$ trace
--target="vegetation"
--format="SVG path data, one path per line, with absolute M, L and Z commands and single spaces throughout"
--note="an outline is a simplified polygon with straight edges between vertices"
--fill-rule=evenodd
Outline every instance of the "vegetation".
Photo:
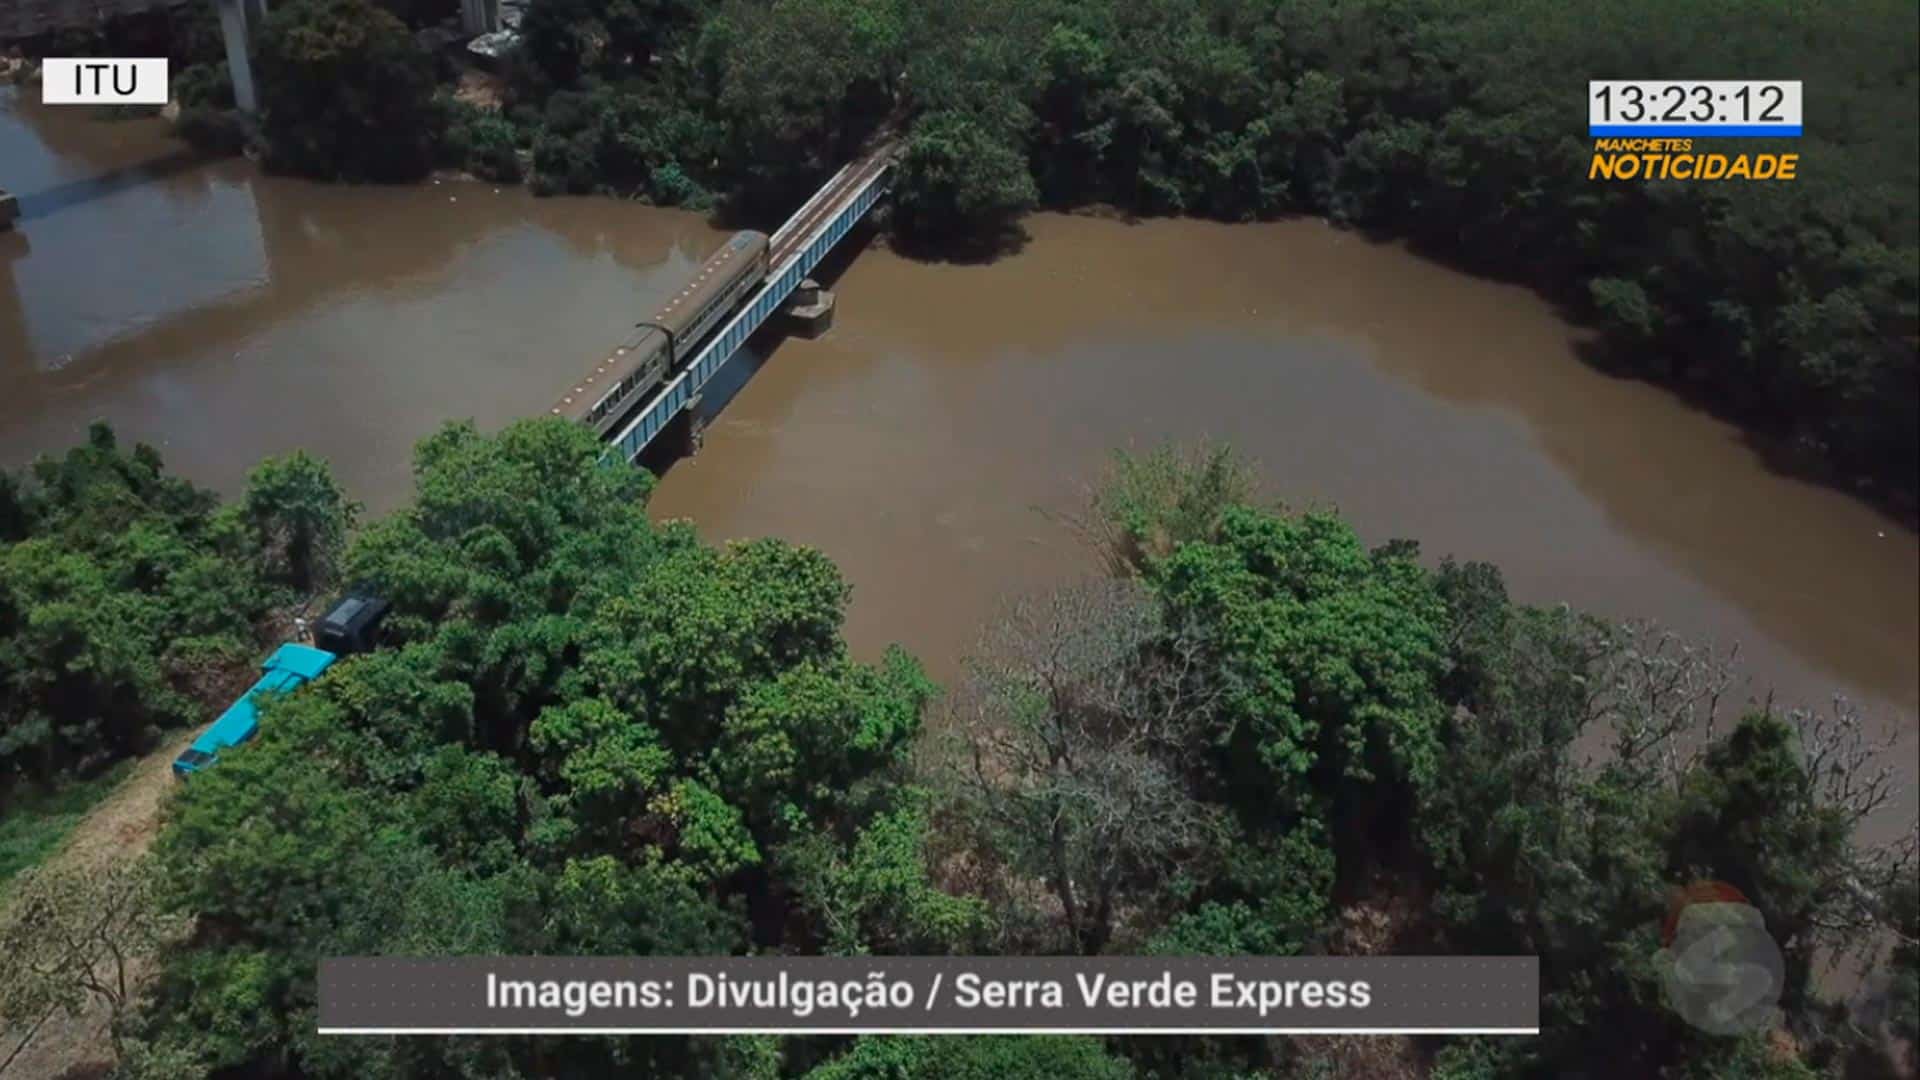
M 436 137 L 445 122 L 434 101 L 434 71 L 431 59 L 400 20 L 372 0 L 293 0 L 273 7 L 257 38 L 255 70 L 269 167 L 330 179 L 392 181 L 418 179 L 431 168 Z
M 1098 1039 L 1052 1036 L 1016 1037 L 994 1036 L 990 1037 L 888 1038 L 863 1037 L 846 1053 L 806 1074 L 808 1080 L 1058 1080 L 1069 1077 L 1079 1080 L 1127 1080 L 1135 1074 L 1126 1061 L 1103 1049 Z
M 1838 7 L 1743 0 L 1680 6 L 1644 0 L 1573 6 L 1546 0 L 1467 6 L 1448 0 L 954 0 L 536 0 L 526 13 L 502 111 L 479 110 L 433 96 L 434 64 L 407 32 L 453 13 L 446 0 L 298 0 L 275 6 L 258 45 L 268 163 L 326 178 L 407 180 L 437 162 L 503 182 L 530 176 L 540 192 L 610 192 L 774 221 L 882 126 L 902 134 L 903 164 L 893 203 L 898 238 L 918 250 L 971 256 L 1008 247 L 1027 208 L 1108 204 L 1134 214 L 1188 213 L 1237 220 L 1307 213 L 1411 242 L 1476 270 L 1525 279 L 1600 331 L 1592 359 L 1618 371 L 1663 381 L 1749 425 L 1775 460 L 1911 508 L 1920 490 L 1920 94 L 1914 7 L 1899 0 L 1849 0 Z M 1792 72 L 1812 88 L 1796 183 L 1643 183 L 1590 181 L 1579 84 L 1591 77 L 1685 78 L 1701 72 Z M 174 54 L 181 66 L 182 132 L 202 146 L 238 147 L 216 32 L 204 14 L 125 22 L 120 37 L 163 30 L 160 45 L 102 55 Z
M 1740 0 L 1691 7 L 1630 0 L 1575 7 L 1543 0 L 1465 6 L 1445 0 L 1224 0 L 1199 6 L 1182 0 L 972 0 L 928 5 L 895 0 L 651 0 L 541 0 L 531 7 L 504 117 L 544 191 L 608 191 L 697 206 L 721 193 L 737 215 L 777 218 L 883 123 L 902 128 L 904 162 L 893 205 L 898 238 L 922 250 L 968 255 L 1004 248 L 1025 209 L 1106 203 L 1137 214 L 1191 213 L 1236 220 L 1307 212 L 1400 238 L 1478 270 L 1524 278 L 1602 331 L 1593 359 L 1623 372 L 1666 381 L 1750 424 L 1783 461 L 1911 505 L 1919 485 L 1920 149 L 1912 102 L 1920 95 L 1913 6 L 1892 0 L 1853 0 L 1839 8 Z M 1591 77 L 1689 77 L 1699 71 L 1792 71 L 1813 87 L 1797 183 L 1648 184 L 1590 181 L 1579 81 Z M 474 172 L 504 177 L 501 130 L 474 145 Z
M 899 775 L 932 687 L 904 654 L 870 665 L 851 661 L 838 634 L 847 589 L 820 554 L 771 541 L 708 549 L 683 525 L 655 527 L 644 514 L 645 474 L 596 466 L 601 445 L 576 425 L 537 421 L 491 437 L 454 425 L 419 446 L 415 505 L 366 528 L 345 556 L 346 573 L 392 599 L 393 648 L 343 662 L 306 692 L 268 707 L 259 739 L 187 788 L 156 848 L 167 903 L 198 918 L 195 943 L 166 964 L 145 1029 L 158 1059 L 218 1068 L 282 1061 L 308 1075 L 706 1072 L 723 1067 L 729 1048 L 693 1040 L 581 1040 L 551 1045 L 325 1041 L 313 1036 L 314 960 L 338 953 L 518 952 L 688 954 L 761 950 L 938 952 L 968 946 L 988 923 L 983 903 L 934 889 L 926 861 L 927 800 Z
M 596 464 L 600 446 L 574 425 L 528 421 L 491 436 L 454 424 L 419 445 L 413 505 L 365 527 L 321 464 L 303 455 L 263 463 L 231 506 L 166 475 L 150 447 L 122 453 L 109 432 L 0 486 L 0 791 L 27 864 L 58 830 L 52 814 L 14 827 L 30 788 L 99 776 L 165 728 L 202 719 L 269 640 L 273 611 L 343 576 L 392 599 L 391 643 L 267 707 L 261 735 L 178 795 L 150 866 L 94 883 L 27 874 L 1 933 L 8 1018 L 104 997 L 129 1075 L 1325 1076 L 1341 1067 L 1316 1044 L 1226 1039 L 817 1039 L 322 1040 L 314 1035 L 315 961 L 336 954 L 1519 953 L 1542 956 L 1542 1038 L 1456 1039 L 1406 1050 L 1430 1075 L 1453 1080 L 1563 1076 L 1895 1076 L 1863 1019 L 1819 994 L 1813 958 L 1891 937 L 1887 1030 L 1912 1042 L 1920 1028 L 1914 853 L 1860 847 L 1856 827 L 1885 803 L 1888 779 L 1852 711 L 1719 713 L 1732 679 L 1725 659 L 1650 628 L 1513 603 L 1494 566 L 1420 562 L 1410 541 L 1369 549 L 1339 516 L 1264 506 L 1228 452 L 1122 458 L 1074 523 L 1092 544 L 1092 579 L 1011 603 L 944 698 L 904 652 L 856 662 L 840 636 L 847 586 L 821 554 L 769 539 L 716 549 L 645 516 L 646 476 Z M 268 158 L 278 168 L 353 179 L 407 179 L 437 160 L 556 191 L 606 190 L 748 215 L 778 214 L 883 126 L 897 125 L 904 150 L 893 218 L 903 240 L 951 251 L 994 250 L 1036 204 L 1251 219 L 1304 211 L 1406 239 L 1488 271 L 1525 275 L 1603 330 L 1602 362 L 1684 385 L 1882 494 L 1915 494 L 1920 199 L 1911 5 L 1854 0 L 1844 13 L 1746 0 L 1686 8 L 1623 0 L 1588 9 L 1528 0 L 1491 7 L 1428 0 L 1141 1 L 538 0 L 500 113 L 435 100 L 431 64 L 397 16 L 365 0 L 277 4 L 259 42 Z M 1651 185 L 1590 183 L 1570 78 L 1779 69 L 1817 86 L 1797 185 Z M 1658 927 L 1676 886 L 1727 881 L 1758 908 L 1787 958 L 1781 1029 L 1738 1040 L 1701 1034 L 1661 1004 Z M 146 1001 L 100 971 L 152 955 L 160 972 Z M 187 79 L 198 108 L 220 110 L 229 91 L 211 66 Z
M 271 597 L 253 575 L 235 570 L 239 546 L 211 495 L 163 473 L 157 453 L 143 445 L 122 453 L 108 428 L 94 426 L 88 443 L 59 459 L 41 459 L 26 476 L 0 478 L 0 676 L 0 763 L 6 786 L 91 771 L 148 745 L 156 731 L 200 718 L 192 685 L 253 650 L 253 624 L 266 613 Z
M 1893 0 L 1851 0 L 1837 8 L 1745 0 L 1693 6 L 1626 0 L 1574 7 L 1546 0 L 1463 6 L 1450 0 L 1146 0 L 960 0 L 932 5 L 889 0 L 535 0 L 527 12 L 503 110 L 481 110 L 433 96 L 434 64 L 406 32 L 451 14 L 444 0 L 297 0 L 276 7 L 260 43 L 268 163 L 327 178 L 407 180 L 437 163 L 505 182 L 530 174 L 539 192 L 608 192 L 775 221 L 883 126 L 903 136 L 893 222 L 902 244 L 933 253 L 977 256 L 1009 247 L 1025 210 L 1107 204 L 1137 214 L 1184 213 L 1239 220 L 1307 213 L 1411 242 L 1472 269 L 1526 280 L 1600 331 L 1591 356 L 1613 370 L 1663 381 L 1749 425 L 1775 461 L 1910 507 L 1920 495 L 1920 143 L 1913 103 L 1920 94 L 1913 5 Z M 1580 81 L 1605 77 L 1685 78 L 1702 71 L 1790 71 L 1813 87 L 1796 183 L 1651 183 L 1590 181 Z M 181 55 L 182 132 L 202 146 L 232 148 L 241 141 L 210 20 L 183 18 L 166 50 Z
M 704 1039 L 324 1040 L 314 1036 L 316 960 L 342 954 L 1534 953 L 1544 958 L 1541 1039 L 1458 1039 L 1394 1052 L 1437 1078 L 1572 1076 L 1603 1060 L 1626 1076 L 1894 1076 L 1872 1034 L 1817 992 L 1811 959 L 1891 927 L 1910 967 L 1914 878 L 1910 853 L 1857 847 L 1853 827 L 1886 799 L 1888 777 L 1851 712 L 1716 714 L 1732 677 L 1723 659 L 1646 628 L 1513 604 L 1486 564 L 1419 565 L 1409 542 L 1368 550 L 1338 517 L 1261 506 L 1245 469 L 1223 450 L 1121 458 L 1077 520 L 1104 574 L 1010 604 L 943 699 L 904 653 L 853 661 L 840 636 L 847 586 L 819 553 L 767 539 L 716 549 L 646 515 L 647 475 L 598 465 L 599 445 L 575 425 L 529 420 L 494 436 L 452 424 L 418 446 L 413 504 L 360 530 L 323 562 L 393 599 L 389 644 L 266 706 L 261 735 L 176 794 L 150 869 L 106 897 L 32 876 L 35 925 L 69 928 L 67 952 L 20 950 L 8 1016 L 98 998 L 115 1013 L 125 1075 L 496 1076 L 635 1074 L 820 1077 L 1326 1075 L 1355 1066 L 1317 1043 L 1234 1039 Z M 1727 881 L 1758 907 L 1788 960 L 1782 1029 L 1742 1040 L 1700 1034 L 1661 1004 L 1658 930 L 1674 887 L 1702 880 Z M 346 508 L 315 462 L 297 457 L 261 467 L 246 498 L 205 516 L 264 590 L 291 572 L 294 537 L 344 535 Z M 97 436 L 6 505 L 44 531 L 63 477 L 87 478 L 78 506 L 141 507 L 141 483 L 204 503 Z M 139 955 L 159 971 L 144 999 L 100 974 Z M 1912 1032 L 1914 982 L 1903 970 L 1888 992 L 1891 1031 Z M 89 622 L 79 637 L 104 640 L 119 629 Z
M 0 916 L 0 1017 L 31 1023 L 58 1010 L 77 1017 L 90 999 L 104 1002 L 109 1016 L 108 1032 L 117 1055 L 122 1052 L 123 1019 L 140 994 L 139 965 L 150 961 L 163 943 L 179 937 L 185 920 L 163 913 L 153 901 L 154 874 L 151 864 L 140 858 L 103 867 L 42 868 L 26 873 Z
M 125 779 L 128 763 L 124 762 L 93 777 L 22 797 L 18 792 L 6 803 L 5 816 L 0 816 L 0 899 L 5 896 L 12 881 L 23 871 L 39 863 L 57 849 L 74 827 Z
M 123 452 L 108 426 L 95 425 L 86 444 L 59 458 L 43 458 L 22 474 L 0 474 L 0 801 L 23 849 L 43 852 L 59 830 L 57 806 L 71 806 L 83 789 L 60 793 L 67 780 L 95 777 L 114 763 L 151 747 L 160 731 L 206 721 L 243 686 L 270 633 L 271 613 L 325 583 L 352 513 L 320 463 L 302 454 L 261 463 L 242 501 L 222 509 L 216 497 L 164 472 L 158 453 L 144 444 Z

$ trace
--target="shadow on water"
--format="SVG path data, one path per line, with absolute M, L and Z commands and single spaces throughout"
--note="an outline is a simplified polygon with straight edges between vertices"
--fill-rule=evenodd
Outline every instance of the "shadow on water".
M 1372 243 L 1400 248 L 1417 257 L 1456 272 L 1529 290 L 1551 309 L 1557 318 L 1583 331 L 1573 345 L 1574 355 L 1591 370 L 1607 378 L 1659 387 L 1695 413 L 1735 426 L 1744 445 L 1770 474 L 1803 484 L 1837 491 L 1858 500 L 1889 523 L 1909 531 L 1920 529 L 1920 500 L 1899 484 L 1854 474 L 1796 435 L 1791 422 L 1775 407 L 1750 394 L 1714 382 L 1707 369 L 1651 364 L 1637 346 L 1610 341 L 1597 328 L 1601 319 L 1586 286 L 1591 275 L 1585 267 L 1570 264 L 1549 268 L 1523 261 L 1482 255 L 1446 236 L 1432 236 L 1394 225 L 1339 225 Z M 1668 356 L 1708 356 L 1711 350 L 1703 345 L 1689 350 L 1668 342 L 1660 352 Z
M 192 150 L 180 150 L 140 164 L 115 168 L 103 173 L 57 185 L 39 192 L 18 193 L 22 222 L 39 219 L 152 182 L 181 174 L 217 159 Z
M 1031 234 L 1018 221 L 963 237 L 952 236 L 919 238 L 897 232 L 891 234 L 889 244 L 897 254 L 914 261 L 968 266 L 987 265 L 1003 258 L 1021 254 L 1031 239 Z

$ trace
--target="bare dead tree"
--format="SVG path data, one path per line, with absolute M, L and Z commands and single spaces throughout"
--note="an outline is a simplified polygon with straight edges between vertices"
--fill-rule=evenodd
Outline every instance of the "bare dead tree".
M 1739 647 L 1735 645 L 1722 652 L 1645 621 L 1630 621 L 1609 627 L 1597 651 L 1589 679 L 1588 723 L 1610 733 L 1613 764 L 1631 774 L 1677 786 L 1718 733 L 1721 709 L 1744 680 L 1738 671 Z
M 42 867 L 25 872 L 16 882 L 4 923 L 0 925 L 0 1016 L 12 1026 L 38 1020 L 58 1009 L 77 1016 L 90 999 L 103 1002 L 110 1012 L 109 1030 L 117 1055 L 120 1049 L 120 1021 L 139 989 L 136 966 L 181 931 L 182 919 L 160 912 L 153 899 L 154 873 L 145 859 L 115 863 L 103 868 Z
M 1857 706 L 1843 695 L 1835 694 L 1828 710 L 1795 707 L 1783 717 L 1798 733 L 1801 757 L 1815 795 L 1821 802 L 1842 812 L 1851 826 L 1875 814 L 1891 797 L 1896 777 L 1893 752 L 1901 737 L 1892 729 L 1875 737 Z
M 1091 954 L 1105 947 L 1125 906 L 1152 896 L 1177 866 L 1214 857 L 1228 828 L 1223 811 L 1190 796 L 1189 764 L 1202 739 L 1213 692 L 1201 681 L 1199 646 L 1191 635 L 1169 630 L 1145 591 L 1130 581 L 1098 580 L 1019 600 L 985 634 L 951 703 L 955 713 L 944 781 L 969 823 L 1005 860 L 1010 872 L 1044 881 L 1074 946 Z
M 1855 704 L 1843 695 L 1835 694 L 1828 709 L 1793 708 L 1782 716 L 1796 731 L 1810 802 L 1840 816 L 1849 832 L 1857 834 L 1859 825 L 1882 810 L 1892 797 L 1898 777 L 1892 762 L 1901 736 L 1893 729 L 1876 735 Z M 1851 858 L 1835 871 L 1826 887 L 1836 900 L 1816 914 L 1815 929 L 1838 946 L 1870 947 L 1876 934 L 1902 935 L 1886 916 L 1884 900 L 1892 886 L 1903 878 L 1911 878 L 1920 864 L 1920 820 L 1901 839 L 1878 845 L 1856 845 Z
M 1592 666 L 1589 721 L 1612 733 L 1610 765 L 1651 783 L 1664 783 L 1679 791 L 1699 764 L 1702 754 L 1719 738 L 1722 712 L 1746 680 L 1740 673 L 1738 646 L 1721 651 L 1645 622 L 1630 622 L 1607 629 Z M 1858 825 L 1886 807 L 1898 776 L 1892 763 L 1898 732 L 1875 734 L 1854 703 L 1837 694 L 1826 709 L 1796 707 L 1780 712 L 1771 694 L 1739 701 L 1740 710 L 1778 717 L 1795 731 L 1805 788 L 1799 796 L 1808 809 L 1837 815 L 1847 832 L 1858 836 Z M 1892 881 L 1914 872 L 1920 843 L 1912 837 L 1885 846 L 1856 843 L 1844 860 L 1827 869 L 1817 891 L 1824 898 L 1809 915 L 1811 930 L 1834 956 L 1871 949 L 1887 925 L 1881 900 Z

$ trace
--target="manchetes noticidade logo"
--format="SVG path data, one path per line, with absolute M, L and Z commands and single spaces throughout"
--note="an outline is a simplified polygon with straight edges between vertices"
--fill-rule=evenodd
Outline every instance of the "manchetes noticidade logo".
M 1644 181 L 1792 181 L 1798 178 L 1799 153 L 1747 152 L 1700 152 L 1694 138 L 1596 138 L 1588 174 L 1589 180 Z
M 1661 977 L 1669 1006 L 1688 1023 L 1713 1035 L 1732 1035 L 1764 1030 L 1777 1025 L 1781 1014 L 1777 1006 L 1784 986 L 1784 957 L 1760 914 L 1737 888 L 1718 881 L 1703 881 L 1674 892 L 1662 930 L 1662 947 L 1653 958 Z

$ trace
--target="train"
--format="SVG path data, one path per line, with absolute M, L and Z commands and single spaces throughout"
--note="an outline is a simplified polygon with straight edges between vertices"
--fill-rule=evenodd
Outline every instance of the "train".
M 690 358 L 693 347 L 717 327 L 764 279 L 769 267 L 770 239 L 765 233 L 745 229 L 734 234 L 656 314 L 650 324 L 642 323 L 639 335 L 616 350 L 577 380 L 553 405 L 549 414 L 587 425 L 602 439 L 608 436 L 623 417 L 661 385 L 674 370 Z
M 173 773 L 183 780 L 216 764 L 220 751 L 250 740 L 258 731 L 258 708 L 264 696 L 288 693 L 318 678 L 341 656 L 373 650 L 377 643 L 378 629 L 390 605 L 363 588 L 350 592 L 312 626 L 312 645 L 288 641 L 278 646 L 262 665 L 262 675 L 247 692 L 229 706 L 172 764 Z

